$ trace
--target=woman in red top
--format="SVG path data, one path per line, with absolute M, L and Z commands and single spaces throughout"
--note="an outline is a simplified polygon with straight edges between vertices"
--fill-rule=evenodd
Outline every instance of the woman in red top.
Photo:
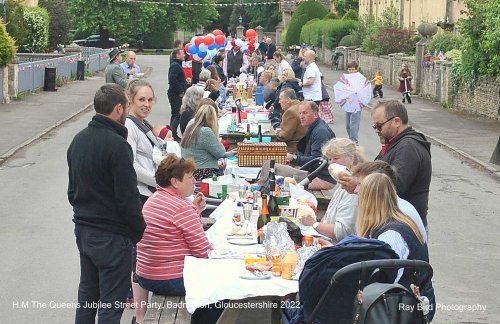
M 169 154 L 161 163 L 156 173 L 157 190 L 144 205 L 143 213 L 147 226 L 142 239 L 137 245 L 137 267 L 136 271 L 139 283 L 142 287 L 157 294 L 175 296 L 185 296 L 185 291 L 183 277 L 184 257 L 188 255 L 206 259 L 211 246 L 204 232 L 200 218 L 200 214 L 206 203 L 203 194 L 199 193 L 192 202 L 185 199 L 193 194 L 195 180 L 193 176 L 195 164 L 192 160 L 179 158 L 174 154 Z

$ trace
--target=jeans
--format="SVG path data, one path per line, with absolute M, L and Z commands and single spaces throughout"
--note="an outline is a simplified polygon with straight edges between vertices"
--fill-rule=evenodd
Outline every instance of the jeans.
M 144 278 L 137 275 L 138 283 L 139 281 L 140 286 L 147 290 L 151 291 L 156 294 L 170 296 L 185 296 L 184 281 L 182 277 L 174 279 L 166 280 L 153 280 Z
M 96 312 L 98 315 L 98 323 L 119 324 L 122 315 L 130 284 L 131 263 L 130 259 L 132 244 L 130 239 L 122 235 L 88 226 L 76 224 L 75 229 L 76 241 L 80 255 L 81 276 L 78 292 L 78 299 L 79 307 L 76 311 L 75 323 L 80 324 L 95 323 Z
M 177 94 L 168 94 L 168 98 L 170 103 L 171 109 L 171 116 L 170 125 L 172 129 L 172 135 L 175 140 L 179 139 L 179 137 L 177 133 L 178 128 L 180 119 L 180 110 L 182 103 L 182 97 L 181 97 Z
M 357 111 L 359 112 L 353 113 L 346 112 L 346 130 L 348 135 L 351 140 L 357 144 L 359 143 L 359 139 L 358 136 L 361 118 L 361 111 Z

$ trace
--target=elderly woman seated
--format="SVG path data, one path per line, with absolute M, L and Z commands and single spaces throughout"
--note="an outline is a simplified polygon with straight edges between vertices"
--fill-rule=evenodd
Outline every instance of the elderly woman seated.
M 140 285 L 146 289 L 158 294 L 166 295 L 185 296 L 185 291 L 183 277 L 184 257 L 188 255 L 206 259 L 211 246 L 204 232 L 200 218 L 200 214 L 206 203 L 202 194 L 198 194 L 192 203 L 185 199 L 193 194 L 195 180 L 193 176 L 195 165 L 193 161 L 180 158 L 173 154 L 169 154 L 161 163 L 155 175 L 158 186 L 156 191 L 143 206 L 143 213 L 147 226 L 142 239 L 137 245 L 137 276 Z
M 357 212 L 358 198 L 356 194 L 351 194 L 338 184 L 336 189 L 324 215 L 320 222 L 316 221 L 315 217 L 309 216 L 302 218 L 303 225 L 312 225 L 319 233 L 329 237 L 336 243 L 349 235 L 355 233 L 355 227 Z M 330 164 L 335 163 L 346 167 L 351 170 L 356 166 L 365 160 L 360 152 L 360 148 L 352 141 L 346 138 L 335 138 L 326 143 L 322 150 L 323 155 L 328 158 Z

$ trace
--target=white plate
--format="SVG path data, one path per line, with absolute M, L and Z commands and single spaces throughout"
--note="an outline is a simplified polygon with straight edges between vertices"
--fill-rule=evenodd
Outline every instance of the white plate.
M 255 275 L 255 274 L 249 271 L 247 271 L 239 274 L 239 276 L 241 279 L 254 280 L 264 280 L 269 279 L 272 277 L 272 273 L 270 272 L 260 272 L 259 275 Z
M 230 244 L 237 245 L 254 245 L 258 243 L 253 240 L 247 239 L 241 239 L 237 238 L 239 239 L 228 239 L 228 241 Z

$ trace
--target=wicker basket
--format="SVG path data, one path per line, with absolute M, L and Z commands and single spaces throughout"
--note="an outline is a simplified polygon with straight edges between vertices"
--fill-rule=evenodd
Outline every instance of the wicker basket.
M 287 147 L 285 142 L 271 142 L 269 143 L 238 143 L 238 166 L 247 167 L 255 167 L 263 165 L 264 161 L 274 159 L 277 163 L 282 164 L 286 164 Z

